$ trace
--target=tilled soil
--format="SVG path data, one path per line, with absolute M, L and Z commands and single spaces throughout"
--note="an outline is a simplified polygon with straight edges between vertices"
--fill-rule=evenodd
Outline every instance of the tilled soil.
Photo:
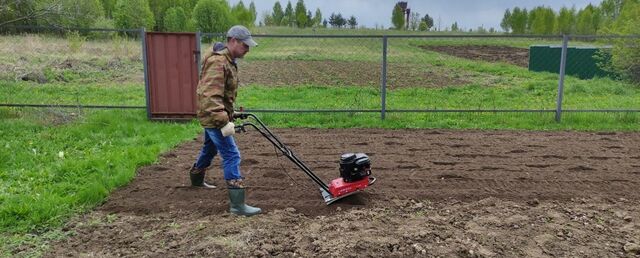
M 249 184 L 247 203 L 263 208 L 264 214 L 248 218 L 228 214 L 227 190 L 222 187 L 213 190 L 189 188 L 187 172 L 202 144 L 201 137 L 163 154 L 158 163 L 139 169 L 137 177 L 127 186 L 115 191 L 101 207 L 69 223 L 66 229 L 74 233 L 71 238 L 55 244 L 48 256 L 211 256 L 216 257 L 245 256 L 340 256 L 459 256 L 466 257 L 519 256 L 624 257 L 640 255 L 640 156 L 640 133 L 525 132 L 517 131 L 340 129 L 275 129 L 275 133 L 320 177 L 327 181 L 338 176 L 338 161 L 341 153 L 364 152 L 371 156 L 373 173 L 379 181 L 365 191 L 328 206 L 324 204 L 317 188 L 309 179 L 255 131 L 235 136 L 243 156 L 242 170 Z M 218 157 L 208 177 L 219 186 L 223 184 Z
M 529 49 L 504 46 L 466 45 L 465 46 L 422 46 L 420 47 L 426 50 L 435 51 L 458 57 L 475 60 L 480 60 L 492 62 L 500 62 L 512 64 L 527 68 L 529 60 Z

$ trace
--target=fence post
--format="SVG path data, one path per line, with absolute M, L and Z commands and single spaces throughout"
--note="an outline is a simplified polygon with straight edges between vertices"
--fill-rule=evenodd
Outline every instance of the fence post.
M 200 58 L 201 60 L 201 33 L 202 32 L 198 31 L 196 33 L 196 53 L 194 53 L 195 61 L 198 71 L 198 78 L 200 77 L 201 71 Z
M 383 120 L 385 119 L 386 109 L 386 93 L 387 71 L 387 55 L 388 39 L 386 35 L 383 36 L 382 63 L 381 84 L 381 119 Z
M 568 42 L 568 36 L 565 34 L 563 34 L 563 39 L 561 55 L 560 72 L 557 101 L 557 105 L 555 118 L 556 122 L 560 122 L 561 120 L 562 107 L 563 95 L 564 82 L 566 62 Z
M 146 32 L 144 27 L 140 28 L 140 33 L 142 48 L 142 58 L 144 74 L 145 88 L 146 107 L 147 115 L 148 119 L 151 119 L 151 115 L 150 98 L 148 71 L 147 53 L 146 40 Z

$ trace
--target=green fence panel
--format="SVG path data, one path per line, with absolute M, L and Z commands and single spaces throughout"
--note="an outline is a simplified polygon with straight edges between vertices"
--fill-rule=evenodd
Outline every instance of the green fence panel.
M 611 57 L 609 48 L 583 47 L 569 47 L 567 50 L 566 75 L 575 76 L 581 79 L 590 79 L 596 77 L 605 77 L 611 75 L 598 66 L 599 62 L 607 62 Z M 560 67 L 560 59 L 562 50 L 561 46 L 534 45 L 530 46 L 529 57 L 529 70 L 541 72 L 544 71 L 548 72 L 559 73 Z

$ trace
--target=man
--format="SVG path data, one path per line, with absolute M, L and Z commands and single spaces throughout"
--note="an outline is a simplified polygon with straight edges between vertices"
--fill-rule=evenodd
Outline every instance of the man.
M 216 187 L 204 182 L 205 173 L 215 155 L 219 152 L 222 159 L 222 166 L 229 194 L 230 204 L 230 212 L 239 215 L 251 216 L 261 212 L 260 208 L 250 206 L 245 204 L 245 190 L 242 177 L 239 168 L 241 159 L 239 151 L 232 135 L 235 131 L 233 121 L 234 104 L 237 94 L 238 82 L 236 59 L 244 57 L 251 47 L 257 46 L 248 29 L 243 26 L 237 25 L 230 28 L 227 34 L 227 43 L 226 47 L 205 56 L 197 89 L 198 103 L 197 117 L 205 131 L 204 136 L 204 145 L 195 163 L 189 171 L 192 186 L 210 188 Z

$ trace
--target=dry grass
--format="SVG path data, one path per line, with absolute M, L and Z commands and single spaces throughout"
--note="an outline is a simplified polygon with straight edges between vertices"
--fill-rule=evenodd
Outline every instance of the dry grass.
M 18 81 L 30 74 L 47 79 L 47 81 L 69 81 L 69 73 L 83 75 L 98 73 L 135 74 L 141 65 L 141 43 L 137 40 L 114 35 L 107 39 L 87 41 L 85 37 L 71 34 L 66 37 L 50 36 L 31 34 L 9 36 L 0 36 L 0 80 L 13 80 Z M 127 79 L 137 80 L 139 76 Z
M 140 59 L 141 53 L 141 43 L 135 39 L 126 38 L 122 36 L 114 36 L 107 40 L 94 40 L 88 41 L 84 39 L 79 51 L 71 51 L 70 45 L 73 44 L 71 37 L 64 38 L 52 36 L 47 36 L 35 34 L 24 34 L 15 36 L 0 36 L 0 52 L 4 56 L 13 56 L 18 55 L 28 57 L 42 55 L 62 55 L 77 58 L 90 58 L 98 56 L 111 57 L 116 57 L 132 59 Z

